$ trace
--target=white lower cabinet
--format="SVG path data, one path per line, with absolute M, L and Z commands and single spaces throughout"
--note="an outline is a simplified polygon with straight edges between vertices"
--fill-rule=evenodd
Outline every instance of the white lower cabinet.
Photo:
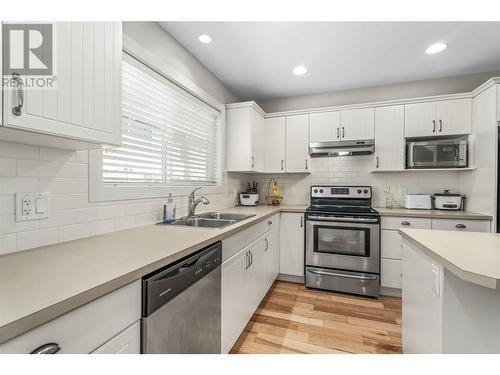
M 491 232 L 491 223 L 489 220 L 453 219 L 421 218 L 407 217 L 382 217 L 381 222 L 381 287 L 401 289 L 403 275 L 402 266 L 403 252 L 402 254 L 403 242 L 401 236 L 397 230 L 401 228 L 463 231 L 480 232 Z
M 140 354 L 140 321 L 138 321 L 120 333 L 100 347 L 91 354 Z
M 305 235 L 304 214 L 300 213 L 282 213 L 280 225 L 280 273 L 293 276 L 304 277 L 304 257 Z
M 139 338 L 133 330 L 125 333 L 126 329 L 139 321 L 141 314 L 141 279 L 132 283 L 63 315 L 0 345 L 0 353 L 28 354 L 48 344 L 55 344 L 60 348 L 58 353 L 65 354 L 83 354 L 90 353 L 104 346 L 104 350 L 112 350 L 121 346 L 125 350 L 136 350 Z M 125 341 L 129 341 L 129 349 L 125 349 Z M 119 334 L 124 334 L 121 338 Z
M 236 341 L 279 273 L 279 215 L 276 215 L 260 223 L 223 241 L 223 259 L 225 254 L 235 254 L 225 260 L 222 265 L 222 286 L 221 347 L 222 353 L 228 353 Z M 245 244 L 252 235 L 255 240 L 235 253 L 229 246 L 235 247 L 239 244 Z

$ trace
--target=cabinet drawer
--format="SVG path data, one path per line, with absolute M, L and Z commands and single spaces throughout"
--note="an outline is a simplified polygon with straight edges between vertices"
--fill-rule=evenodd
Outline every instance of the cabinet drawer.
M 397 231 L 393 230 L 381 230 L 381 257 L 383 258 L 398 259 L 402 259 L 402 240 L 401 235 Z
M 402 228 L 425 229 L 431 229 L 432 225 L 431 222 L 433 221 L 429 218 L 424 218 L 402 217 L 381 217 L 381 229 L 389 229 L 396 230 Z
M 60 354 L 85 354 L 93 351 L 140 319 L 141 313 L 141 279 L 134 282 L 66 314 L 0 345 L 0 353 L 29 353 L 47 343 L 56 343 L 60 346 Z
M 466 220 L 444 219 L 432 219 L 432 229 L 437 230 L 463 231 L 476 232 L 490 232 L 490 220 Z
M 402 287 L 402 265 L 401 260 L 392 259 L 388 259 L 382 258 L 381 261 L 381 286 L 384 287 L 396 288 L 401 289 Z
M 138 321 L 117 335 L 93 352 L 92 354 L 140 354 L 140 321 Z

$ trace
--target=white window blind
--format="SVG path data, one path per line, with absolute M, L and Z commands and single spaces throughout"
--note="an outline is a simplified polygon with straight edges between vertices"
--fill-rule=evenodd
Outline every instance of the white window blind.
M 221 139 L 221 129 L 220 112 L 138 61 L 122 62 L 122 147 L 103 151 L 103 180 L 104 184 L 123 185 L 170 185 L 174 186 L 193 185 L 214 185 L 219 182 L 221 171 L 220 153 Z

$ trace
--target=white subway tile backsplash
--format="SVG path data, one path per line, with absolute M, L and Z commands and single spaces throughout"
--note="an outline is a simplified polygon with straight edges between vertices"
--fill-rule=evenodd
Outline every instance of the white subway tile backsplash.
M 17 170 L 17 160 L 15 159 L 4 158 L 0 158 L 0 176 L 16 176 Z
M 40 220 L 40 228 L 57 227 L 76 223 L 76 210 L 71 209 L 69 210 L 51 210 L 49 218 L 47 219 Z
M 15 212 L 15 196 L 13 195 L 1 195 L 0 198 L 0 215 L 9 214 L 14 214 Z
M 14 252 L 17 250 L 17 235 L 14 233 L 10 234 L 4 235 L 0 235 L 0 254 L 4 254 Z
M 105 219 L 115 218 L 123 216 L 127 215 L 126 214 L 126 207 L 123 205 L 114 205 L 112 206 L 106 206 L 102 207 L 102 218 Z
M 49 192 L 52 194 L 57 193 L 73 193 L 77 192 L 76 184 L 76 180 L 71 178 L 64 178 L 44 177 L 39 178 L 40 187 L 40 191 Z
M 103 220 L 92 222 L 90 224 L 90 234 L 93 235 L 97 235 L 111 232 L 115 231 L 115 222 L 112 218 L 107 220 Z
M 10 194 L 14 194 L 18 192 L 39 192 L 39 182 L 38 178 L 30 177 L 0 177 L 0 195 Z
M 83 193 L 84 192 L 88 192 L 89 187 L 88 184 L 88 180 L 86 179 L 76 179 L 76 191 L 79 192 Z
M 75 194 L 54 194 L 51 198 L 51 209 L 71 209 L 89 207 L 88 194 L 82 193 Z
M 141 214 L 146 212 L 146 204 L 144 203 L 136 203 L 134 204 L 130 204 L 126 206 L 126 215 L 136 215 Z
M 15 214 L 9 214 L 7 215 L 0 215 L 0 234 L 14 233 L 18 232 L 31 230 L 38 229 L 39 225 L 39 221 L 15 221 Z
M 61 242 L 68 241 L 80 238 L 88 237 L 90 234 L 90 223 L 80 223 L 82 224 L 77 224 L 59 227 L 59 241 Z
M 59 238 L 58 236 L 59 232 L 58 228 L 51 228 L 49 229 L 45 229 L 33 231 L 22 232 L 17 234 L 17 250 L 23 250 L 53 244 L 58 242 Z
M 17 175 L 20 176 L 54 177 L 70 177 L 87 178 L 88 174 L 88 167 L 84 164 L 67 162 L 63 159 L 57 159 L 48 161 L 42 160 L 17 160 Z
M 81 223 L 82 222 L 87 222 L 94 221 L 102 219 L 103 212 L 102 211 L 102 207 L 89 207 L 85 208 L 79 209 L 77 211 L 77 222 Z
M 115 219 L 115 230 L 122 230 L 131 228 L 135 226 L 135 217 L 133 216 L 123 216 Z
M 41 147 L 40 150 L 40 155 L 39 159 L 48 161 L 53 160 L 60 159 L 63 161 L 70 161 L 75 159 L 75 153 L 74 151 L 59 149 Z

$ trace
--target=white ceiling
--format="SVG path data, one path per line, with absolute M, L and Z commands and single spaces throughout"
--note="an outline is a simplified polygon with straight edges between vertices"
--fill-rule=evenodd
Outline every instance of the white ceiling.
M 256 100 L 380 85 L 495 70 L 500 70 L 500 22 L 159 22 L 163 27 L 205 65 L 237 95 L 243 100 Z M 444 52 L 434 55 L 428 55 L 424 53 L 428 46 L 439 41 L 445 41 L 449 46 Z M 302 76 L 293 76 L 292 69 L 299 64 L 307 67 L 308 73 Z M 202 44 L 197 40 L 200 34 L 209 34 L 212 38 L 212 44 Z

